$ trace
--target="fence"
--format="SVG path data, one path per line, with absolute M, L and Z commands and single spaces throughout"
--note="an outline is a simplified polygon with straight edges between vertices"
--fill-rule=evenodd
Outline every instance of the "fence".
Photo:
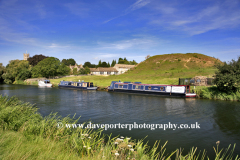
M 193 78 L 179 78 L 179 85 L 190 85 L 199 86 L 214 85 L 214 78 L 207 78 L 199 77 L 195 77 Z

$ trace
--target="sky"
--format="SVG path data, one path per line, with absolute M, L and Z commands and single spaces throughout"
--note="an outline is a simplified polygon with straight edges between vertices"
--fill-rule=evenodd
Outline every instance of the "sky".
M 139 62 L 144 61 L 147 55 L 153 56 L 156 55 L 176 53 L 199 53 L 213 57 L 218 58 L 222 61 L 229 61 L 236 59 L 240 56 L 240 0 L 133 0 L 33 0 L 0 0 L 0 63 L 6 66 L 10 60 L 18 59 L 23 60 L 23 53 L 29 53 L 30 57 L 41 54 L 46 56 L 59 58 L 59 60 L 73 58 L 79 64 L 83 64 L 87 61 L 97 65 L 99 60 L 111 63 L 113 59 L 117 60 L 120 57 Z

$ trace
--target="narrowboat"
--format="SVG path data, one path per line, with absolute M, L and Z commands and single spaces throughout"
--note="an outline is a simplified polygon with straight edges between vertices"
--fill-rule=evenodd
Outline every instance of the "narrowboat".
M 64 81 L 60 81 L 59 85 L 57 86 L 60 88 L 72 88 L 76 89 L 91 90 L 95 90 L 98 88 L 95 86 L 93 86 L 93 82 L 82 82 L 84 81 L 80 82 Z
M 165 96 L 180 97 L 196 97 L 196 93 L 190 93 L 190 86 L 188 85 L 171 85 L 153 84 L 143 84 L 140 82 L 124 82 L 112 81 L 110 86 L 108 87 L 108 91 L 111 92 L 124 92 L 128 93 L 145 94 L 149 94 Z
M 45 80 L 41 81 L 42 80 L 38 81 L 38 86 L 41 87 L 52 87 L 52 83 L 51 85 L 50 80 Z

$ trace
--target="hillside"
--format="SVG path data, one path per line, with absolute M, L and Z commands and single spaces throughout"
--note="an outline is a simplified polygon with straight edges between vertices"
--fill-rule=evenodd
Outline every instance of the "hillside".
M 84 76 L 68 78 L 64 78 L 60 79 L 78 81 L 79 79 L 83 79 L 86 81 L 91 81 L 99 86 L 104 87 L 110 85 L 111 81 L 117 81 L 119 80 L 124 81 L 128 81 L 132 82 L 141 81 L 142 83 L 163 84 L 178 84 L 178 78 L 191 78 L 195 76 L 203 76 L 212 77 L 217 69 L 213 66 L 218 63 L 222 63 L 221 61 L 215 58 L 207 56 L 202 54 L 192 53 L 187 54 L 171 54 L 159 55 L 153 56 L 144 61 L 140 63 L 134 68 L 123 74 L 119 75 L 115 75 L 104 77 L 106 76 Z M 57 80 L 52 80 L 56 83 L 59 83 L 59 79 Z

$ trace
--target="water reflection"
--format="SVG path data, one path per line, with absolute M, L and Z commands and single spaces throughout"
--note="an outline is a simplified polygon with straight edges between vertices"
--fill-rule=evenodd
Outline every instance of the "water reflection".
M 45 116 L 55 112 L 64 117 L 69 115 L 73 116 L 76 112 L 76 117 L 81 116 L 80 122 L 85 122 L 89 120 L 95 123 L 110 123 L 114 124 L 116 123 L 131 124 L 135 122 L 139 124 L 162 124 L 171 122 L 177 124 L 192 124 L 198 122 L 202 128 L 198 129 L 179 129 L 175 130 L 169 129 L 165 130 L 134 129 L 130 131 L 127 129 L 110 129 L 104 133 L 113 133 L 114 136 L 120 135 L 133 137 L 135 139 L 141 139 L 147 136 L 146 140 L 149 141 L 148 145 L 153 145 L 155 141 L 161 139 L 162 143 L 168 140 L 167 150 L 171 151 L 181 147 L 187 152 L 190 148 L 194 146 L 201 150 L 206 149 L 209 154 L 213 156 L 214 152 L 212 148 L 217 140 L 221 140 L 220 147 L 226 147 L 230 144 L 240 144 L 240 113 L 239 102 L 220 101 L 199 99 L 167 98 L 156 96 L 137 95 L 131 94 L 115 93 L 111 93 L 100 91 L 89 91 L 70 89 L 46 88 L 39 88 L 35 86 L 7 85 L 0 85 L 0 94 L 7 94 L 10 96 L 16 95 L 20 99 L 24 101 L 36 104 L 41 114 Z M 235 153 L 240 153 L 240 147 L 236 146 Z

